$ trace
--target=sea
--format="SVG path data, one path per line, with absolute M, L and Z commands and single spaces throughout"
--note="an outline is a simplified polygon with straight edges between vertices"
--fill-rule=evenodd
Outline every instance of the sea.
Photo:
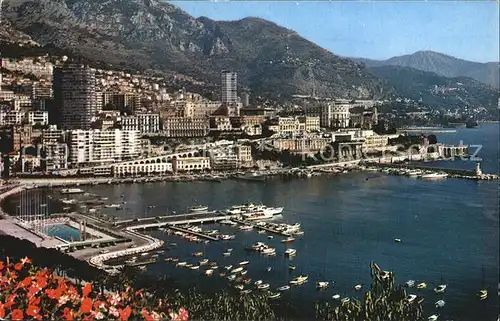
M 289 246 L 280 242 L 281 237 L 268 238 L 267 234 L 258 234 L 254 231 L 243 232 L 235 228 L 215 224 L 203 227 L 237 235 L 235 240 L 205 244 L 195 244 L 159 231 L 148 232 L 153 236 L 178 245 L 165 252 L 165 257 L 178 256 L 182 260 L 195 263 L 200 259 L 192 256 L 193 252 L 202 251 L 207 259 L 218 262 L 220 267 L 249 260 L 247 277 L 269 283 L 273 290 L 300 274 L 307 274 L 310 282 L 285 293 L 277 302 L 297 310 L 305 315 L 312 312 L 313 302 L 320 300 L 332 301 L 332 295 L 339 294 L 343 297 L 362 298 L 362 292 L 355 292 L 354 285 L 361 284 L 367 289 L 370 285 L 370 262 L 375 262 L 384 269 L 394 271 L 398 282 L 402 284 L 409 279 L 427 283 L 427 290 L 408 289 L 408 293 L 425 296 L 424 309 L 426 315 L 439 314 L 442 320 L 492 321 L 497 320 L 499 308 L 499 181 L 480 181 L 450 178 L 439 180 L 428 180 L 370 172 L 333 175 L 291 180 L 275 179 L 263 182 L 229 180 L 221 182 L 168 182 L 88 187 L 88 191 L 106 197 L 113 203 L 126 201 L 126 207 L 119 211 L 108 209 L 110 214 L 121 217 L 142 217 L 164 215 L 168 213 L 185 213 L 190 205 L 203 204 L 214 210 L 248 202 L 284 207 L 284 213 L 275 221 L 291 223 L 300 222 L 305 233 Z M 437 133 L 438 141 L 448 144 L 478 145 L 482 170 L 486 173 L 499 173 L 499 124 L 483 124 L 477 129 L 459 129 L 454 133 Z M 214 291 L 230 287 L 229 281 L 216 275 L 205 277 L 201 271 L 177 268 L 174 264 L 161 260 L 150 266 L 145 273 L 157 276 L 169 276 L 188 286 L 195 286 L 202 291 Z M 277 248 L 277 257 L 265 257 L 243 250 L 258 240 Z M 439 161 L 427 165 L 474 170 L 476 161 L 458 159 L 454 161 Z M 316 281 L 335 282 L 325 291 L 316 291 Z M 297 249 L 297 255 L 291 260 L 282 254 L 287 247 Z M 436 295 L 432 289 L 442 283 L 449 285 L 443 295 Z M 479 290 L 484 288 L 490 293 L 488 299 L 480 302 L 476 296 Z M 443 298 L 447 304 L 438 311 L 433 304 Z M 222 254 L 228 247 L 233 249 L 231 256 L 225 258 Z M 291 272 L 288 267 L 291 263 L 297 268 Z

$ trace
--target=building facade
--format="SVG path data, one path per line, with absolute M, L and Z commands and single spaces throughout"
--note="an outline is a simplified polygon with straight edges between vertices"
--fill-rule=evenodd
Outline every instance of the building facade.
M 131 130 L 139 131 L 141 134 L 145 134 L 158 133 L 160 130 L 160 119 L 159 114 L 149 113 L 141 113 L 131 116 L 125 116 L 121 117 L 121 124 L 122 130 L 130 131 Z
M 98 107 L 99 103 L 95 70 L 86 66 L 78 65 L 65 65 L 55 69 L 53 78 L 54 100 L 57 107 L 58 125 L 63 129 L 90 129 L 93 120 L 98 111 Z
M 170 137 L 172 138 L 179 137 L 204 137 L 208 135 L 209 131 L 209 119 L 206 117 L 170 117 L 163 120 L 163 131 L 166 137 Z
M 211 168 L 210 159 L 209 157 L 188 157 L 186 158 L 174 158 L 172 161 L 172 169 L 174 172 L 191 171 L 199 171 L 209 169 Z
M 237 73 L 231 71 L 225 70 L 221 72 L 221 99 L 223 104 L 228 105 L 235 105 L 238 103 L 237 90 Z

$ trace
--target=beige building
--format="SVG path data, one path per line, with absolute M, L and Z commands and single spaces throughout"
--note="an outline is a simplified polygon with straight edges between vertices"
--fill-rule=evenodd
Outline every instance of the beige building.
M 362 145 L 363 150 L 367 149 L 383 147 L 387 146 L 388 144 L 389 137 L 386 135 L 381 135 L 373 134 L 375 135 L 368 136 L 363 139 L 365 139 Z
M 331 139 L 325 138 L 302 138 L 300 139 L 278 139 L 273 141 L 273 146 L 277 149 L 284 151 L 284 150 L 288 150 L 293 153 L 308 154 L 317 152 L 325 148 L 331 141 Z
M 278 117 L 269 121 L 268 129 L 280 135 L 288 135 L 301 133 L 305 131 L 305 123 L 301 123 L 297 117 Z
M 303 124 L 304 124 L 304 129 L 309 132 L 318 131 L 320 130 L 320 117 L 318 116 L 309 117 L 307 116 L 300 116 L 302 117 L 298 117 L 300 123 Z
M 235 147 L 235 150 L 240 166 L 243 166 L 253 162 L 253 160 L 251 150 L 251 146 L 245 145 L 240 145 Z
M 187 158 L 176 158 L 172 160 L 172 169 L 174 172 L 185 171 L 201 170 L 210 169 L 210 157 L 189 157 Z
M 206 117 L 171 117 L 164 119 L 163 125 L 164 131 L 165 136 L 174 138 L 177 137 L 203 137 L 207 135 L 209 131 L 209 119 Z

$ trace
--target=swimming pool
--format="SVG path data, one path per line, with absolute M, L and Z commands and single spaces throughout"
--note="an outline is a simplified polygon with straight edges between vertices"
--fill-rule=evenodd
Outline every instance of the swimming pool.
M 47 235 L 53 237 L 58 237 L 64 240 L 71 242 L 80 240 L 80 234 L 79 230 L 73 227 L 66 224 L 56 224 L 54 225 L 50 225 L 47 230 Z

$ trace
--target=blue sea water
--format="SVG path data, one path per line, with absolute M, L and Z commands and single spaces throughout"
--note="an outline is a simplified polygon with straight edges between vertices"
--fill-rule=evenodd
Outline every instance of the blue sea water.
M 338 293 L 344 296 L 359 297 L 352 287 L 358 283 L 370 285 L 369 263 L 373 260 L 385 269 L 395 271 L 399 283 L 411 279 L 427 282 L 429 288 L 425 290 L 413 289 L 409 292 L 425 296 L 425 310 L 428 315 L 438 312 L 442 319 L 475 321 L 484 320 L 496 320 L 498 313 L 497 286 L 499 282 L 499 211 L 498 182 L 451 179 L 432 181 L 374 173 L 352 173 L 339 176 L 287 181 L 272 180 L 265 183 L 240 181 L 177 183 L 159 183 L 106 186 L 97 186 L 91 191 L 109 197 L 112 202 L 127 201 L 127 210 L 109 212 L 114 215 L 131 217 L 154 216 L 173 212 L 182 213 L 195 203 L 208 205 L 212 209 L 219 209 L 250 201 L 285 207 L 282 220 L 289 223 L 300 222 L 306 234 L 289 246 L 297 249 L 297 256 L 292 260 L 297 269 L 291 274 L 288 269 L 289 260 L 282 255 L 287 245 L 280 242 L 279 236 L 270 240 L 254 231 L 242 232 L 230 227 L 215 225 L 206 227 L 236 234 L 236 240 L 227 242 L 213 242 L 207 245 L 189 243 L 173 236 L 168 236 L 159 231 L 150 233 L 156 237 L 180 244 L 177 248 L 165 253 L 166 256 L 178 256 L 192 263 L 199 261 L 190 254 L 196 251 L 204 251 L 208 259 L 219 261 L 219 267 L 250 259 L 248 276 L 255 280 L 260 279 L 271 284 L 272 289 L 285 284 L 289 279 L 302 273 L 308 274 L 312 280 L 302 287 L 294 289 L 281 298 L 281 302 L 295 302 L 294 306 L 307 310 L 317 298 L 331 300 L 332 295 Z M 462 139 L 465 144 L 482 144 L 483 172 L 498 172 L 498 124 L 484 124 L 478 129 L 459 129 L 455 134 L 439 134 L 438 140 L 457 145 Z M 148 268 L 148 273 L 173 276 L 186 284 L 196 285 L 202 289 L 211 290 L 226 286 L 229 282 L 217 276 L 205 277 L 202 272 L 176 268 L 170 263 L 160 261 Z M 244 248 L 256 241 L 263 241 L 277 248 L 279 254 L 273 258 L 267 258 L 245 252 Z M 436 311 L 433 303 L 442 297 L 433 293 L 432 288 L 443 281 L 449 287 L 443 297 L 447 304 L 442 310 Z M 439 166 L 473 169 L 476 163 L 465 161 L 437 162 Z M 335 281 L 334 287 L 320 293 L 315 290 L 315 281 Z M 484 301 L 477 301 L 476 294 L 483 286 L 489 290 L 489 298 Z M 227 248 L 233 248 L 233 255 L 226 258 L 221 253 Z M 267 266 L 273 266 L 273 271 L 266 272 Z M 403 239 L 401 243 L 394 243 L 395 238 Z

